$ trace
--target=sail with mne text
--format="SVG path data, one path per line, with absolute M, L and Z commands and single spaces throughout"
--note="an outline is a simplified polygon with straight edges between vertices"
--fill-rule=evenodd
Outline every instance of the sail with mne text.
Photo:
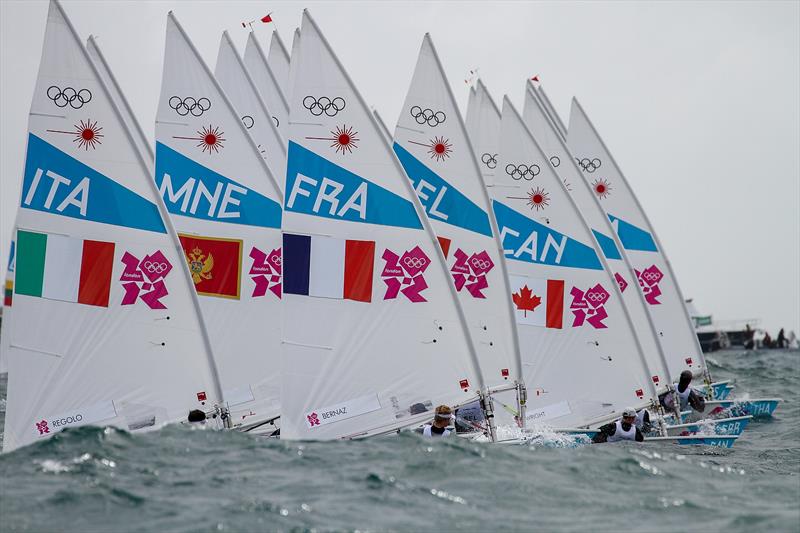
M 174 16 L 171 12 L 168 17 L 161 93 L 156 119 L 155 181 L 179 235 L 185 262 L 189 268 L 208 332 L 218 363 L 221 383 L 233 427 L 250 427 L 280 415 L 279 364 L 282 265 L 280 228 L 282 216 L 280 187 L 242 120 Z
M 405 170 L 440 242 L 455 289 L 477 352 L 486 385 L 491 389 L 522 383 L 522 372 L 508 282 L 496 225 L 479 167 L 455 100 L 430 35 L 426 34 L 423 40 L 410 86 L 395 129 L 393 148 Z
M 31 107 L 26 158 L 16 236 L 16 275 L 14 291 L 14 317 L 9 332 L 9 376 L 4 438 L 5 451 L 54 435 L 64 428 L 90 424 L 115 426 L 134 431 L 157 428 L 166 423 L 185 419 L 191 409 L 213 411 L 222 399 L 213 356 L 194 298 L 191 281 L 178 251 L 178 243 L 147 167 L 116 103 L 57 1 L 50 4 L 41 61 Z
M 508 267 L 528 396 L 527 423 L 532 424 L 544 423 L 558 427 L 574 427 L 606 421 L 616 417 L 627 405 L 646 406 L 655 398 L 656 392 L 646 377 L 645 360 L 620 295 L 618 287 L 608 268 L 599 246 L 564 184 L 506 96 L 503 102 L 499 155 L 494 187 L 490 189 Z
M 284 322 L 281 438 L 298 439 L 354 438 L 381 433 L 431 420 L 435 406 L 443 403 L 454 407 L 474 400 L 483 387 L 480 371 L 439 245 L 408 179 L 376 121 L 308 12 L 304 11 L 300 39 L 296 41 L 291 60 L 289 145 L 284 216 Z

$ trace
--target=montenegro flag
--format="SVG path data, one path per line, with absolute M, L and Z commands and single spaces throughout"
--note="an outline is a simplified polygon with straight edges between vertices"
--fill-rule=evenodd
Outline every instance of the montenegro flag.
M 228 239 L 179 234 L 180 240 L 196 291 L 200 295 L 239 299 L 240 295 L 242 254 L 243 240 Z

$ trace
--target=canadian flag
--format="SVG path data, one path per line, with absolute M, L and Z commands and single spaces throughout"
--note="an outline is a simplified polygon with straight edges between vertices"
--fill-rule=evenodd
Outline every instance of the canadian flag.
M 520 276 L 509 276 L 510 285 L 512 293 L 511 297 L 515 308 L 516 322 L 520 324 L 559 329 L 563 328 L 564 298 L 564 281 L 533 278 Z

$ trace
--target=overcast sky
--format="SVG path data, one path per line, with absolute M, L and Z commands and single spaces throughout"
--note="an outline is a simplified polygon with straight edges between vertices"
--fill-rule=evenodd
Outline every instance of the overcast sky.
M 349 2 L 64 1 L 65 10 L 83 39 L 93 32 L 147 134 L 152 137 L 160 85 L 166 14 L 171 8 L 213 69 L 221 32 L 227 28 L 242 53 L 247 34 L 240 23 L 273 12 L 274 24 L 255 28 L 266 47 L 275 26 L 289 47 L 303 7 L 308 7 L 367 102 L 378 108 L 392 131 L 408 87 L 424 32 L 432 35 L 463 112 L 467 101 L 466 71 L 476 67 L 498 103 L 506 91 L 521 110 L 525 79 L 537 73 L 565 123 L 573 94 L 578 97 L 621 166 L 661 239 L 683 290 L 704 311 L 719 319 L 759 317 L 771 331 L 783 326 L 800 333 L 800 13 L 800 2 L 399 2 Z M 4 276 L 12 227 L 19 200 L 29 108 L 38 67 L 48 6 L 47 1 L 0 1 L 0 256 Z

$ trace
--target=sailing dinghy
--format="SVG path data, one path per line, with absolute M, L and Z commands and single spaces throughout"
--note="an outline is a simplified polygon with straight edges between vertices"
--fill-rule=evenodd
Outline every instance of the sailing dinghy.
M 438 238 L 476 350 L 485 383 L 493 393 L 505 390 L 517 391 L 505 402 L 519 418 L 520 407 L 524 407 L 525 391 L 510 289 L 497 227 L 479 168 L 456 103 L 430 35 L 425 34 L 410 86 L 395 130 L 393 147 L 408 176 Z M 507 416 L 507 422 L 513 424 L 515 419 Z M 488 420 L 490 430 L 494 422 Z
M 280 415 L 280 393 L 279 368 L 282 264 L 281 255 L 281 190 L 245 124 L 185 33 L 172 12 L 168 15 L 162 86 L 156 121 L 155 180 L 179 235 L 185 260 L 189 267 L 210 339 L 218 361 L 220 378 L 234 427 L 249 429 L 259 426 L 264 431 L 275 430 L 269 423 Z
M 300 37 L 293 52 L 290 79 L 290 121 L 284 221 L 284 312 L 281 438 L 321 440 L 364 437 L 394 431 L 429 421 L 438 403 L 457 407 L 477 399 L 484 387 L 478 364 L 439 245 L 411 185 L 374 118 L 308 12 L 304 10 Z
M 57 0 L 50 3 L 40 68 L 31 107 L 21 204 L 17 220 L 17 273 L 14 290 L 14 319 L 4 336 L 9 335 L 9 382 L 4 437 L 4 452 L 53 435 L 64 428 L 90 424 L 114 426 L 133 431 L 156 429 L 167 423 L 185 419 L 189 410 L 221 411 L 223 400 L 211 347 L 206 336 L 188 270 L 184 268 L 178 242 L 151 176 L 119 109 Z

